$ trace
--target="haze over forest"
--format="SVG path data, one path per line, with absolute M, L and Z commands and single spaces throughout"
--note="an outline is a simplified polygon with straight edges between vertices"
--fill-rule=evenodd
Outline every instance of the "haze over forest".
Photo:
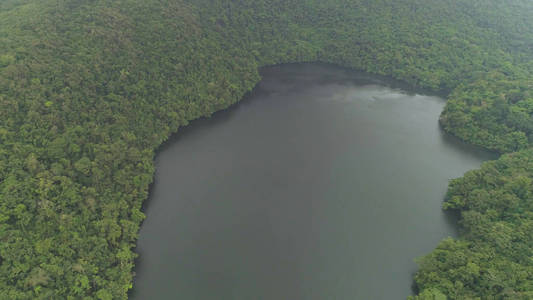
M 498 158 L 450 182 L 443 208 L 458 214 L 459 237 L 443 239 L 432 252 L 416 260 L 419 267 L 413 279 L 416 292 L 410 299 L 533 299 L 533 2 L 529 0 L 377 0 L 244 0 L 234 1 L 212 0 L 0 0 L 0 299 L 126 299 L 133 286 L 136 241 L 144 214 L 142 208 L 154 176 L 154 157 L 161 144 L 192 120 L 207 117 L 238 102 L 260 81 L 259 67 L 288 63 L 321 62 L 393 78 L 414 88 L 444 95 L 447 101 L 438 122 L 444 131 L 460 140 L 497 153 Z

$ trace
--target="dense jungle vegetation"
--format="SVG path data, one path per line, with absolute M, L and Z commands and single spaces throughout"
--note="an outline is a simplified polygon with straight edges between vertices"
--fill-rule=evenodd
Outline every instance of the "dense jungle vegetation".
M 440 121 L 445 130 L 465 141 L 507 154 L 451 182 L 445 207 L 461 212 L 461 238 L 444 240 L 434 251 L 422 259 L 415 280 L 419 293 L 414 299 L 533 299 L 533 151 L 529 150 L 533 143 L 533 2 L 526 0 L 282 0 L 39 0 L 0 0 L 0 299 L 124 299 L 132 285 L 135 241 L 142 218 L 141 206 L 153 177 L 154 150 L 182 125 L 234 104 L 259 81 L 259 66 L 289 62 L 322 61 L 394 77 L 416 86 L 449 93 L 448 101 Z

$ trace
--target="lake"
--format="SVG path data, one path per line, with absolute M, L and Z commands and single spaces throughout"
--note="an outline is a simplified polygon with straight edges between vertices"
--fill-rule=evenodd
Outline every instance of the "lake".
M 431 251 L 442 238 L 456 235 L 456 219 L 441 209 L 449 180 L 475 168 L 495 155 L 464 144 L 446 134 L 439 128 L 438 117 L 446 102 L 442 98 L 415 90 L 390 79 L 324 64 L 289 64 L 264 68 L 261 72 L 263 79 L 249 96 L 230 109 L 214 114 L 212 118 L 193 122 L 164 145 L 157 156 L 155 181 L 145 207 L 146 219 L 142 225 L 136 251 L 140 254 L 135 270 L 136 274 L 131 299 L 239 300 L 264 299 L 282 300 L 315 299 L 404 299 L 412 293 L 413 275 L 417 268 L 414 259 Z

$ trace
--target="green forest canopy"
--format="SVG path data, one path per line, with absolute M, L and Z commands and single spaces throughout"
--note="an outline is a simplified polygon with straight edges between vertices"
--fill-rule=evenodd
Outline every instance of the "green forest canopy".
M 154 150 L 181 126 L 196 118 L 205 117 L 238 101 L 259 82 L 258 67 L 289 62 L 323 61 L 398 78 L 412 85 L 450 93 L 440 121 L 444 129 L 467 142 L 507 154 L 451 183 L 445 208 L 461 211 L 461 238 L 444 240 L 432 253 L 419 260 L 420 268 L 414 279 L 420 294 L 413 299 L 533 299 L 533 217 L 532 213 L 533 145 L 533 2 L 526 0 L 371 0 L 141 0 L 1 0 L 0 13 L 0 299 L 125 299 L 132 283 L 135 244 L 139 225 L 144 216 L 140 209 L 154 174 Z

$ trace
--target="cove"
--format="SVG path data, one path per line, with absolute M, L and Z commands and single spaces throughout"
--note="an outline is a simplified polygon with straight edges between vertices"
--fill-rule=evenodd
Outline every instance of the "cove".
M 411 89 L 393 80 L 323 64 L 289 64 L 262 69 L 262 80 L 250 95 L 239 104 L 208 119 L 193 122 L 162 147 L 156 159 L 156 176 L 145 211 L 147 217 L 141 228 L 137 248 L 138 258 L 132 299 L 242 300 L 265 299 L 404 299 L 411 293 L 412 277 L 416 269 L 415 258 L 430 252 L 442 238 L 456 235 L 455 219 L 441 210 L 449 179 L 460 176 L 496 155 L 464 144 L 448 136 L 439 128 L 438 117 L 445 103 L 442 98 Z

